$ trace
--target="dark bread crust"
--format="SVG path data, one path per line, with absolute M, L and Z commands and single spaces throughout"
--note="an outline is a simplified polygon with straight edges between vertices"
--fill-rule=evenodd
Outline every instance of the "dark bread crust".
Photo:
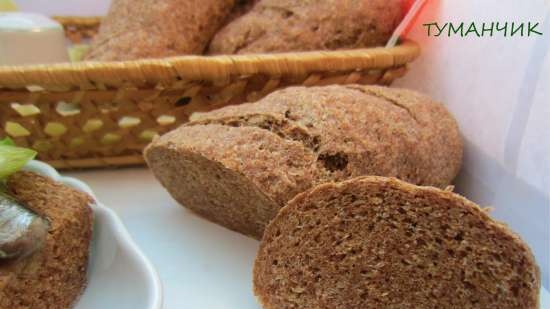
M 92 236 L 93 215 L 90 205 L 93 201 L 88 195 L 43 176 L 28 172 L 18 172 L 9 178 L 8 185 L 11 194 L 30 209 L 50 222 L 50 229 L 44 247 L 32 255 L 21 260 L 0 263 L 0 309 L 47 309 L 54 308 L 59 309 L 70 308 L 76 301 L 83 291 L 86 284 L 86 273 Z
M 395 176 L 413 183 L 445 187 L 452 181 L 459 169 L 462 157 L 462 142 L 456 123 L 442 105 L 422 95 L 411 91 L 372 86 L 349 85 L 305 88 L 293 87 L 278 91 L 257 102 L 228 107 L 193 117 L 194 121 L 175 130 L 154 141 L 145 151 L 145 158 L 155 175 L 176 200 L 213 221 L 260 239 L 263 228 L 282 206 L 297 194 L 323 182 L 343 180 L 362 175 Z M 254 199 L 242 191 L 259 192 L 262 197 Z M 224 177 L 204 170 L 219 170 L 223 167 Z M 256 208 L 272 210 L 258 212 Z
M 465 308 L 534 309 L 539 307 L 540 273 L 530 249 L 521 239 L 504 225 L 491 219 L 479 206 L 454 193 L 431 187 L 420 187 L 392 178 L 367 176 L 336 183 L 323 184 L 298 195 L 286 205 L 266 228 L 254 266 L 254 291 L 265 309 L 305 308 L 362 308 Z
M 215 33 L 226 21 L 236 1 L 234 0 L 114 0 L 107 15 L 102 21 L 98 34 L 94 39 L 85 60 L 111 61 L 118 60 L 130 60 L 144 58 L 158 58 L 189 54 L 202 54 Z
M 402 17 L 401 1 L 395 0 L 259 0 L 250 11 L 222 28 L 214 37 L 209 47 L 209 54 L 237 54 L 321 50 L 348 49 L 381 45 L 385 44 Z
M 459 171 L 462 162 L 463 142 L 456 122 L 442 104 L 423 94 L 411 90 L 378 86 L 350 85 L 336 85 L 320 87 L 291 87 L 274 92 L 257 102 L 230 106 L 209 112 L 192 116 L 192 121 L 188 126 L 215 123 L 233 126 L 255 126 L 270 130 L 278 130 L 276 133 L 286 139 L 301 141 L 319 156 L 332 158 L 340 156 L 348 162 L 344 168 L 335 168 L 331 166 L 322 181 L 336 181 L 363 175 L 392 176 L 415 184 L 442 187 L 449 185 Z M 293 133 L 281 133 L 278 127 L 280 123 L 284 124 L 283 128 Z M 257 115 L 263 115 L 265 119 L 258 119 Z M 321 160 L 322 165 L 328 163 Z

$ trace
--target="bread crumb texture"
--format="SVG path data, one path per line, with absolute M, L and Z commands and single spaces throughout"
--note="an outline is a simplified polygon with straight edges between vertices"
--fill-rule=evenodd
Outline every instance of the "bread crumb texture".
M 258 102 L 231 106 L 194 116 L 193 121 L 155 140 L 145 151 L 145 158 L 155 175 L 178 202 L 209 219 L 244 234 L 260 238 L 265 226 L 285 203 L 299 193 L 323 182 L 343 180 L 362 175 L 392 176 L 417 184 L 445 187 L 450 184 L 460 168 L 462 157 L 462 141 L 455 121 L 442 105 L 421 94 L 407 90 L 373 86 L 348 85 L 319 87 L 293 87 L 274 92 Z
M 493 220 L 477 205 L 456 194 L 431 187 L 421 187 L 391 178 L 367 176 L 341 182 L 321 185 L 299 195 L 289 202 L 267 227 L 254 265 L 254 292 L 265 309 L 310 309 L 422 308 L 531 309 L 538 308 L 538 295 L 540 288 L 540 274 L 532 254 L 526 244 L 505 226 Z
M 86 276 L 92 233 L 93 214 L 90 205 L 93 201 L 88 195 L 45 177 L 29 172 L 18 172 L 9 178 L 8 187 L 11 194 L 18 200 L 30 209 L 50 221 L 50 229 L 44 247 L 32 255 L 21 260 L 9 261 L 0 261 L 0 309 L 61 309 L 70 308 L 76 301 L 83 291 L 86 284 Z

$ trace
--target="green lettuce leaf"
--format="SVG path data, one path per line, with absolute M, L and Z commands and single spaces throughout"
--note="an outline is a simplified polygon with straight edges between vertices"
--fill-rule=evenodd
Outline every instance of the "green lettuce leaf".
M 0 140 L 0 180 L 5 178 L 21 169 L 28 161 L 33 159 L 37 155 L 36 151 L 30 149 L 19 147 L 14 146 L 12 140 L 8 138 Z
M 7 137 L 3 138 L 5 139 L 0 140 L 0 145 L 16 146 L 15 145 L 15 144 L 11 138 Z

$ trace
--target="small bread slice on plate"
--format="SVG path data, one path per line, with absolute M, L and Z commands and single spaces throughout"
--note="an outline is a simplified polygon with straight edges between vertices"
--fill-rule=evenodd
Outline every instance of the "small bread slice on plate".
M 11 195 L 37 214 L 46 217 L 50 227 L 46 241 L 39 250 L 28 256 L 10 263 L 0 260 L 0 309 L 15 309 L 26 308 L 39 309 L 48 308 L 62 309 L 66 308 L 81 309 L 111 308 L 124 309 L 160 309 L 162 305 L 162 288 L 158 274 L 153 266 L 137 246 L 115 212 L 102 204 L 86 184 L 74 178 L 62 176 L 52 167 L 40 161 L 30 161 L 24 168 L 25 172 L 13 175 L 8 182 Z M 92 211 L 94 224 L 92 236 L 91 217 Z
M 69 308 L 76 302 L 86 286 L 88 262 L 92 237 L 93 215 L 91 205 L 94 201 L 89 195 L 46 177 L 30 172 L 18 172 L 10 177 L 7 184 L 10 193 L 16 199 L 38 215 L 46 219 L 50 225 L 48 235 L 42 248 L 33 254 L 25 258 L 6 261 L 0 259 L 0 308 L 20 309 L 27 308 Z
M 254 291 L 265 309 L 308 308 L 441 308 L 465 308 L 534 309 L 539 307 L 540 273 L 530 249 L 519 237 L 504 225 L 490 218 L 488 214 L 476 204 L 454 193 L 430 187 L 417 186 L 392 178 L 368 176 L 337 183 L 324 184 L 300 194 L 288 203 L 267 227 L 254 265 Z

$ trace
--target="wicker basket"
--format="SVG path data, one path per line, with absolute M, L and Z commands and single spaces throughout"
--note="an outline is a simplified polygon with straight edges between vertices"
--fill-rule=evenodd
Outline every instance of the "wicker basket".
M 40 158 L 58 168 L 88 167 L 129 165 L 143 163 L 141 151 L 155 135 L 164 133 L 187 121 L 192 112 L 210 110 L 230 104 L 254 101 L 279 88 L 291 85 L 319 85 L 352 83 L 367 84 L 389 84 L 406 73 L 406 64 L 418 56 L 419 48 L 414 42 L 406 41 L 396 47 L 341 51 L 225 56 L 186 56 L 162 59 L 121 62 L 87 62 L 68 64 L 0 67 L 0 137 L 9 136 L 19 145 L 36 149 Z M 96 34 L 99 18 L 59 18 L 65 27 L 68 38 L 76 42 Z

